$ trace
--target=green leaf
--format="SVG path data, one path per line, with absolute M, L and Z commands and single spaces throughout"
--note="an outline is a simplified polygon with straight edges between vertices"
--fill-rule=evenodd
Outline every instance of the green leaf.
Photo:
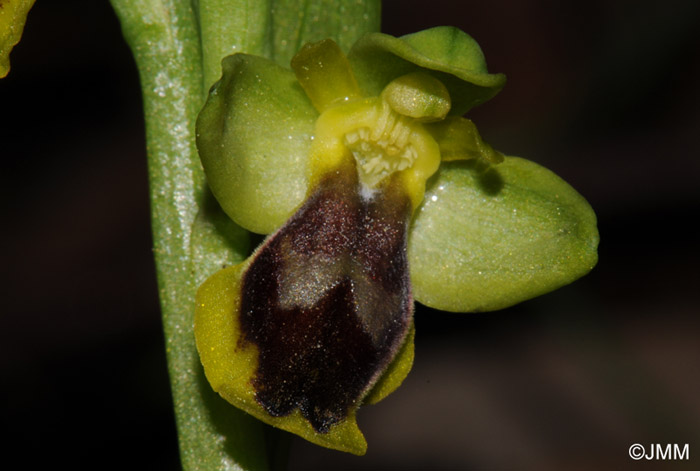
M 515 157 L 506 157 L 505 161 L 497 166 L 484 168 L 474 161 L 445 163 L 428 184 L 424 200 L 415 217 L 409 241 L 409 258 L 415 299 L 437 309 L 459 312 L 496 310 L 542 294 L 567 284 L 589 272 L 597 262 L 598 235 L 595 215 L 586 200 L 564 181 L 548 170 L 530 161 Z
M 272 59 L 280 65 L 287 67 L 292 57 L 304 43 L 329 38 L 333 39 L 346 51 L 363 33 L 379 31 L 381 2 L 377 0 L 307 0 L 301 3 L 297 0 L 197 0 L 196 7 L 201 38 L 205 89 L 209 88 L 221 75 L 221 60 L 226 56 L 237 53 L 253 54 Z
M 271 11 L 273 0 L 198 0 L 197 5 L 198 23 L 201 37 L 204 90 L 207 91 L 222 75 L 221 62 L 224 57 L 236 53 L 246 53 L 269 57 L 272 45 L 269 39 L 271 23 Z
M 12 49 L 20 40 L 28 13 L 34 3 L 34 0 L 0 0 L 0 78 L 4 77 L 9 73 L 10 67 L 9 55 Z
M 320 0 L 300 2 L 296 0 L 273 0 L 273 27 L 272 40 L 273 48 L 271 58 L 284 67 L 288 66 L 292 58 L 305 43 L 330 38 L 340 45 L 346 53 L 355 41 L 366 33 L 379 31 L 381 2 L 377 0 Z
M 368 34 L 359 40 L 353 47 L 348 56 L 362 91 L 368 96 L 377 96 L 389 82 L 398 77 L 421 70 L 428 72 L 446 86 L 452 99 L 452 108 L 450 114 L 459 116 L 475 106 L 488 100 L 498 93 L 505 84 L 505 76 L 501 74 L 489 74 L 482 51 L 476 41 L 467 34 L 456 28 L 444 26 L 429 29 L 398 38 L 379 33 Z

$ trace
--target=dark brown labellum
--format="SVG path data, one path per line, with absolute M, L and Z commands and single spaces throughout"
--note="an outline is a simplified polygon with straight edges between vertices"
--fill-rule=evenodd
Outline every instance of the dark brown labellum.
M 389 182 L 368 198 L 360 196 L 355 169 L 344 169 L 325 177 L 297 213 L 259 249 L 243 278 L 241 298 L 241 326 L 243 341 L 255 344 L 259 351 L 259 361 L 253 383 L 257 400 L 268 413 L 274 416 L 285 416 L 297 409 L 316 431 L 326 434 L 332 425 L 346 418 L 350 409 L 356 407 L 393 358 L 404 340 L 411 322 L 412 308 L 406 250 L 406 234 L 410 204 L 397 183 Z

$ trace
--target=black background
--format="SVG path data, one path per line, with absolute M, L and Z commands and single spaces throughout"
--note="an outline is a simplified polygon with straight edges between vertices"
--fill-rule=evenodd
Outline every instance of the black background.
M 361 409 L 358 420 L 370 444 L 367 456 L 359 458 L 293 440 L 289 469 L 451 469 L 696 469 L 700 450 L 700 287 L 697 219 L 700 214 L 700 91 L 700 4 L 694 0 L 557 2 L 548 0 L 467 2 L 385 1 L 383 32 L 399 35 L 441 24 L 456 25 L 478 39 L 492 72 L 505 72 L 509 82 L 497 98 L 470 113 L 486 140 L 505 153 L 527 157 L 554 170 L 587 198 L 599 216 L 600 262 L 590 275 L 553 293 L 500 312 L 460 315 L 417 309 L 416 363 L 404 386 L 381 404 Z M 22 41 L 11 55 L 12 71 L 0 84 L 0 145 L 3 224 L 0 233 L 3 302 L 0 331 L 0 424 L 7 435 L 1 446 L 5 460 L 19 459 L 23 470 L 60 464 L 76 469 L 177 469 L 179 464 L 151 251 L 143 121 L 137 72 L 114 15 L 107 1 L 38 1 L 31 11 Z M 626 455 L 632 443 L 690 444 L 690 462 L 634 462 Z

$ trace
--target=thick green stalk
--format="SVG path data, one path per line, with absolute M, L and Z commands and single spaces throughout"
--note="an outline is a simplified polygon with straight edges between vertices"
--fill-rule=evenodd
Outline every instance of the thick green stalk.
M 298 44 L 331 36 L 347 47 L 363 33 L 379 28 L 379 0 L 308 0 L 304 2 L 289 0 L 110 0 L 122 24 L 124 35 L 133 52 L 140 74 L 146 124 L 154 248 L 168 360 L 183 470 L 266 470 L 275 464 L 274 448 L 279 437 L 267 427 L 226 403 L 211 390 L 204 377 L 193 338 L 194 296 L 199 282 L 223 263 L 234 263 L 247 251 L 247 235 L 225 218 L 207 190 L 195 144 L 195 122 L 209 88 L 220 75 L 220 60 L 234 51 L 267 56 L 287 65 Z
M 146 122 L 154 247 L 168 359 L 183 468 L 187 470 L 204 470 L 227 469 L 238 466 L 248 469 L 267 469 L 264 428 L 249 417 L 229 407 L 211 391 L 203 377 L 192 335 L 194 296 L 197 286 L 192 267 L 192 227 L 205 196 L 205 182 L 195 145 L 195 120 L 205 98 L 202 65 L 202 51 L 196 12 L 188 2 L 169 0 L 154 1 L 112 0 L 122 24 L 124 34 L 133 51 L 140 73 Z

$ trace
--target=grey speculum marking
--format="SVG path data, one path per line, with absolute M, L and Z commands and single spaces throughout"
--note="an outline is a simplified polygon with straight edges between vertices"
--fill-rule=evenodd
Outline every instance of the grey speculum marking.
M 406 336 L 411 320 L 413 305 L 410 290 L 406 250 L 406 233 L 411 204 L 397 184 L 391 182 L 378 189 L 369 200 L 360 196 L 355 170 L 350 169 L 327 175 L 295 215 L 261 247 L 243 277 L 240 318 L 243 341 L 255 344 L 259 352 L 259 362 L 253 382 L 257 400 L 271 416 L 285 416 L 298 409 L 318 433 L 327 433 L 330 427 L 346 418 L 351 407 L 359 403 L 396 354 Z

